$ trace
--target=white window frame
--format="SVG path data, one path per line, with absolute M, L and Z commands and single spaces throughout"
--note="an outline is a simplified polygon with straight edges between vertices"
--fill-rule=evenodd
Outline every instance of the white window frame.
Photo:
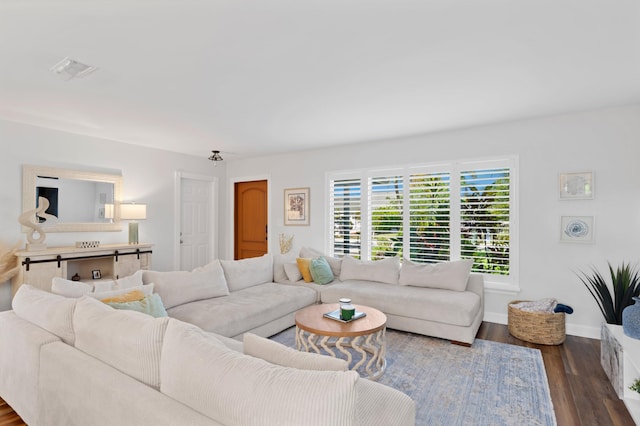
M 509 275 L 503 275 L 483 273 L 485 280 L 485 288 L 493 292 L 511 294 L 520 291 L 519 284 L 519 234 L 518 219 L 519 215 L 518 174 L 518 156 L 495 157 L 461 160 L 446 162 L 416 164 L 385 168 L 366 169 L 330 172 L 326 173 L 326 202 L 328 218 L 325 222 L 327 226 L 325 233 L 326 238 L 325 251 L 333 255 L 333 213 L 330 209 L 332 195 L 330 189 L 332 180 L 361 178 L 361 198 L 360 202 L 361 216 L 361 224 L 360 247 L 362 259 L 369 259 L 371 255 L 371 250 L 369 242 L 370 228 L 369 218 L 371 214 L 368 204 L 369 178 L 374 177 L 397 175 L 403 176 L 403 201 L 407 209 L 409 202 L 409 176 L 418 173 L 433 173 L 446 172 L 451 174 L 450 195 L 450 233 L 451 237 L 450 244 L 451 260 L 459 259 L 461 250 L 461 240 L 460 217 L 461 213 L 459 176 L 462 171 L 477 169 L 510 168 L 510 183 L 509 192 L 510 196 L 509 245 Z M 410 228 L 410 215 L 404 215 L 403 224 L 405 235 Z M 406 237 L 403 242 L 403 252 L 408 254 L 409 250 L 410 239 Z

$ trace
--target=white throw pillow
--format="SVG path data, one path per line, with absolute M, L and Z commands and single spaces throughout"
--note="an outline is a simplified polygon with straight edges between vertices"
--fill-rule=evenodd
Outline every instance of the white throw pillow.
M 297 425 L 302 424 L 306 426 L 351 425 L 356 423 L 356 392 L 355 387 L 359 377 L 355 371 L 314 371 L 283 367 L 231 350 L 201 330 L 178 321 L 172 320 L 167 328 L 161 360 L 161 392 L 166 395 L 198 411 L 220 423 L 230 425 Z
M 274 277 L 273 270 L 273 256 L 270 254 L 265 254 L 264 256 L 239 260 L 220 260 L 226 278 L 228 287 L 231 292 L 240 290 L 246 288 L 265 283 L 273 282 Z
M 144 284 L 142 278 L 144 271 L 142 270 L 138 270 L 133 274 L 126 277 L 116 279 L 116 288 L 122 289 L 140 286 Z
M 89 293 L 93 290 L 93 286 L 89 284 L 79 281 L 75 281 L 69 280 L 59 277 L 54 277 L 52 280 L 51 292 L 55 294 L 61 295 L 67 297 L 77 298 Z
M 296 256 L 294 252 L 290 252 L 285 254 L 277 254 L 273 256 L 273 281 L 279 283 L 283 283 L 287 282 L 288 278 L 284 265 L 290 262 L 295 262 Z
M 143 281 L 146 282 L 154 283 L 155 292 L 159 294 L 166 309 L 194 301 L 224 296 L 229 294 L 225 277 L 219 260 L 215 260 L 204 267 L 198 268 L 191 272 L 183 271 L 160 272 L 154 271 L 145 271 L 143 275 Z
M 314 353 L 302 352 L 285 346 L 279 343 L 256 335 L 252 333 L 245 333 L 243 337 L 243 350 L 245 354 L 262 359 L 271 363 L 283 366 L 306 370 L 335 371 L 348 371 L 348 363 L 342 359 Z
M 38 289 L 27 284 L 22 284 L 16 293 L 12 301 L 12 307 L 16 315 L 40 327 L 57 336 L 64 342 L 70 345 L 74 345 L 75 336 L 72 318 L 76 307 L 77 299 L 67 298 L 63 296 L 51 293 Z
M 73 319 L 73 324 L 76 334 L 75 347 L 88 354 L 148 385 L 158 389 L 160 385 L 160 360 L 164 334 L 169 320 L 169 317 L 155 318 L 143 313 L 127 310 L 117 310 L 93 298 L 85 297 L 78 299 Z
M 86 296 L 100 300 L 126 294 L 134 290 L 139 290 L 146 296 L 152 294 L 154 289 L 154 283 L 149 283 L 151 284 L 121 289 L 117 289 L 108 291 L 88 293 Z
M 289 281 L 294 282 L 296 282 L 302 279 L 302 275 L 298 266 L 297 262 L 290 262 L 284 264 L 284 268 Z
M 93 282 L 93 292 L 97 292 L 98 293 L 110 291 L 117 290 L 118 288 L 116 284 L 116 281 L 112 280 L 105 279 L 101 280 L 97 280 Z
M 405 258 L 400 273 L 399 284 L 404 285 L 444 289 L 459 291 L 465 291 L 473 263 L 472 259 L 444 262 L 433 264 L 422 264 L 413 262 Z
M 361 280 L 379 282 L 390 284 L 398 284 L 400 266 L 399 257 L 394 257 L 386 258 L 375 261 L 365 261 L 356 259 L 350 256 L 345 256 L 342 262 L 342 266 L 340 278 L 341 281 L 352 280 Z

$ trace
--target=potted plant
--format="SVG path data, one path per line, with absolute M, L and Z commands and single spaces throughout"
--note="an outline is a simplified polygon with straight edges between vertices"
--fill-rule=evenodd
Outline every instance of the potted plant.
M 583 272 L 579 273 L 578 276 L 596 301 L 607 323 L 612 324 L 622 325 L 622 312 L 627 306 L 635 304 L 633 298 L 640 296 L 640 276 L 636 267 L 624 262 L 614 270 L 613 266 L 609 262 L 608 264 L 613 290 L 613 295 L 604 277 L 599 271 L 592 267 L 592 273 L 588 274 Z
M 637 378 L 629 387 L 629 389 L 640 394 L 640 378 Z

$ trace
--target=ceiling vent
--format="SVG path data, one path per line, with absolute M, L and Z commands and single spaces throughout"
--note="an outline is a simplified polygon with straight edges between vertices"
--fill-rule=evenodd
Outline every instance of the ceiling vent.
M 66 57 L 51 68 L 51 71 L 61 76 L 65 80 L 69 80 L 74 78 L 78 78 L 85 77 L 93 72 L 98 69 L 93 66 L 85 64 L 70 58 Z

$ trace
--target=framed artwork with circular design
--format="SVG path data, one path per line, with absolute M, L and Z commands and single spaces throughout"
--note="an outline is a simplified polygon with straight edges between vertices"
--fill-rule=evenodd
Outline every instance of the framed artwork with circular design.
M 561 216 L 561 241 L 565 242 L 586 243 L 592 243 L 594 240 L 594 216 Z

